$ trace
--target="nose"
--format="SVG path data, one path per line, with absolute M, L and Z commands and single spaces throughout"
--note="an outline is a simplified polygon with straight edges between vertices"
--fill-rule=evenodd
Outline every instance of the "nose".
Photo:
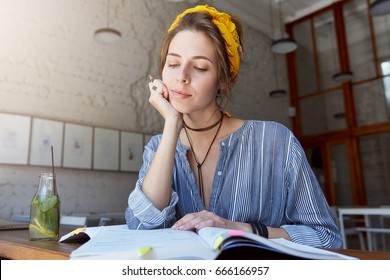
M 177 76 L 177 80 L 179 83 L 188 84 L 190 81 L 190 77 L 185 68 L 184 66 L 178 73 Z

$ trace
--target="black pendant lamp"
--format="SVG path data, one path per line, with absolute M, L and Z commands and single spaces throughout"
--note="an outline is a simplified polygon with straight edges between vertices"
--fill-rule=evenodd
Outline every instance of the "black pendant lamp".
M 353 76 L 353 72 L 349 71 L 339 71 L 332 75 L 332 78 L 334 82 L 339 83 L 343 83 L 352 80 Z M 329 50 L 331 53 L 333 49 L 337 51 L 337 45 L 335 41 L 333 40 L 334 38 L 332 35 L 334 34 L 335 30 L 333 27 L 334 22 L 330 22 L 328 23 L 329 31 L 328 30 L 329 38 Z M 334 68 L 338 68 L 337 66 L 337 62 L 335 57 L 332 53 Z
M 279 98 L 286 97 L 287 95 L 287 91 L 282 89 L 277 89 L 269 92 L 269 96 L 272 98 Z
M 297 46 L 297 44 L 294 39 L 287 37 L 289 36 L 283 36 L 284 32 L 283 31 L 283 16 L 281 8 L 281 0 L 277 0 L 278 2 L 278 12 L 280 24 L 281 38 L 278 39 L 273 41 L 272 44 L 271 48 L 272 52 L 280 54 L 285 54 L 296 50 Z M 273 16 L 272 18 L 272 24 L 273 22 Z M 271 15 L 273 14 L 272 12 Z
M 370 12 L 372 16 L 381 16 L 386 15 L 390 13 L 390 0 L 374 0 L 370 5 Z
M 283 53 L 285 52 L 281 52 L 278 48 L 282 46 L 283 48 L 283 44 L 278 45 L 273 43 L 271 47 L 272 52 L 273 52 L 272 56 L 274 67 L 274 76 L 276 87 L 276 89 L 269 92 L 269 97 L 274 99 L 278 98 L 282 98 L 287 96 L 287 91 L 283 89 L 279 88 L 278 76 L 277 65 L 275 55 L 276 57 L 276 53 Z M 270 37 L 274 36 L 273 35 L 274 28 L 273 23 L 273 16 L 272 10 L 273 12 L 271 0 L 268 1 L 270 12 L 271 28 L 271 32 Z M 273 50 L 275 46 L 277 51 Z M 282 40 L 280 39 L 281 40 L 276 40 L 278 41 Z
M 297 46 L 297 44 L 294 39 L 289 38 L 285 37 L 287 38 L 281 38 L 273 41 L 272 44 L 271 49 L 274 53 L 285 54 L 293 51 L 296 50 Z
M 345 71 L 343 72 L 339 72 L 333 75 L 332 78 L 335 82 L 341 83 L 349 81 L 353 78 L 353 73 L 349 71 Z
M 120 34 L 122 33 L 117 30 L 109 27 L 110 17 L 110 0 L 108 0 L 107 3 L 107 26 L 96 30 L 94 34 L 94 37 L 97 42 L 104 44 L 112 44 L 117 42 L 120 41 L 122 35 Z

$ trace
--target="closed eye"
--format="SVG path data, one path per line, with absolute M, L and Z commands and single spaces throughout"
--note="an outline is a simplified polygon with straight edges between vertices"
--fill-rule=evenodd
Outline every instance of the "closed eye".
M 202 68 L 194 66 L 194 70 L 195 69 L 201 72 L 207 71 L 207 69 L 206 68 Z

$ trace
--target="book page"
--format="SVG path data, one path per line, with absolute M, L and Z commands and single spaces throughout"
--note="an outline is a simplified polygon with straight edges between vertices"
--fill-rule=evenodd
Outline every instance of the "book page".
M 215 249 L 223 250 L 229 248 L 244 246 L 248 246 L 255 247 L 262 251 L 273 251 L 305 259 L 355 259 L 355 258 L 337 253 L 292 242 L 282 238 L 278 239 L 268 239 L 254 234 L 241 231 L 218 228 L 205 227 L 198 231 L 199 236 L 204 239 L 209 246 Z
M 231 231 L 223 228 L 211 227 L 206 227 L 197 231 L 197 233 L 204 241 L 211 248 L 215 249 L 219 249 L 223 241 L 228 237 L 227 232 Z
M 161 260 L 168 259 L 213 259 L 217 256 L 217 252 L 213 250 L 195 233 L 191 231 L 182 231 L 170 229 L 140 230 L 132 230 L 121 228 L 102 227 L 93 238 L 71 253 L 70 258 L 73 259 L 157 259 Z M 143 249 L 148 248 L 148 250 Z
M 59 242 L 84 242 L 95 236 L 100 229 L 102 227 L 84 227 L 82 228 L 78 228 L 62 236 L 59 240 Z
M 272 239 L 271 241 L 275 244 L 277 244 L 284 247 L 280 247 L 279 248 L 280 250 L 284 248 L 289 251 L 295 251 L 293 252 L 299 256 L 300 256 L 312 259 L 356 259 L 356 258 L 341 254 L 335 252 L 329 251 L 322 249 L 304 245 L 292 242 L 282 238 L 278 239 Z

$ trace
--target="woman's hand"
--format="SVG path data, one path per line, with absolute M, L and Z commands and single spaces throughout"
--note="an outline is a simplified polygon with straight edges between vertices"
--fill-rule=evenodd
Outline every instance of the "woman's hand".
M 252 227 L 247 223 L 237 222 L 233 222 L 229 220 L 223 218 L 209 211 L 204 210 L 196 213 L 191 213 L 186 215 L 176 222 L 172 227 L 172 229 L 181 230 L 196 230 L 200 229 L 204 227 L 215 227 L 246 231 L 252 233 Z M 284 229 L 280 228 L 267 227 L 268 231 L 268 238 L 283 238 L 287 240 L 291 240 L 289 235 Z
M 227 228 L 231 228 L 231 222 L 209 211 L 204 210 L 196 213 L 191 213 L 186 215 L 176 222 L 172 227 L 173 229 L 182 230 L 189 230 L 200 229 L 204 227 L 214 227 Z
M 156 79 L 154 79 L 150 77 L 149 87 L 150 91 L 150 94 L 149 101 L 159 112 L 165 120 L 170 117 L 176 117 L 180 116 L 181 118 L 181 114 L 175 110 L 171 104 L 169 102 L 169 93 L 168 89 L 165 85 L 162 80 Z

